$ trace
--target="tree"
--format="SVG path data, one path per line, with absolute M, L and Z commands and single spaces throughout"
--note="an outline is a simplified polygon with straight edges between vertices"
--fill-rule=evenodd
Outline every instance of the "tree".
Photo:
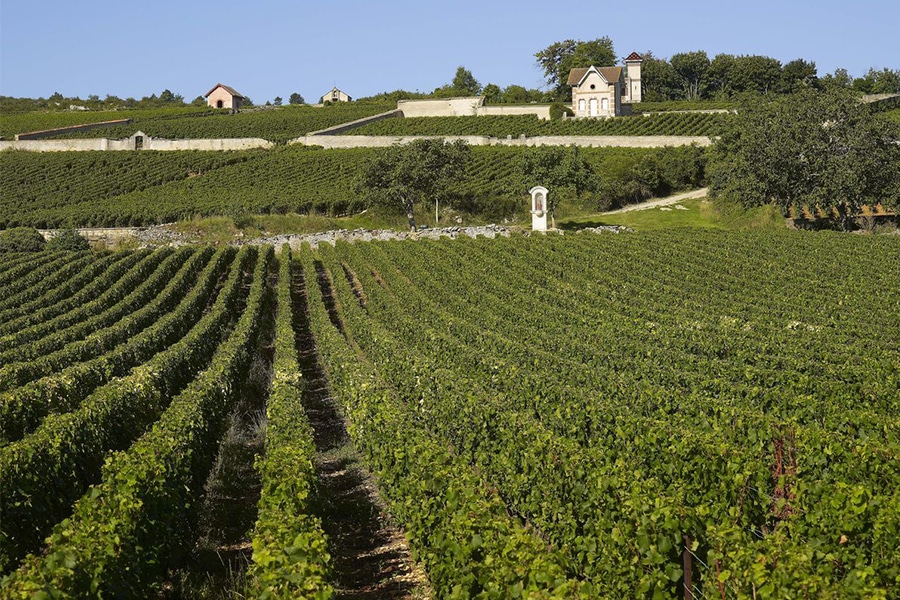
M 695 51 L 693 52 L 680 53 L 672 55 L 670 62 L 676 73 L 681 77 L 685 93 L 685 97 L 689 100 L 694 100 L 699 99 L 704 81 L 710 66 L 710 61 L 705 51 Z
M 406 213 L 411 228 L 415 230 L 414 211 L 415 205 L 427 199 L 434 199 L 437 213 L 438 203 L 446 194 L 446 188 L 451 181 L 462 173 L 471 156 L 471 151 L 467 143 L 461 140 L 446 144 L 442 138 L 418 139 L 410 144 L 392 146 L 377 154 L 365 167 L 360 186 L 373 203 L 401 209 Z
M 289 96 L 289 104 L 294 105 L 301 104 L 305 104 L 304 98 L 299 93 L 295 92 Z
M 45 245 L 48 251 L 83 251 L 90 250 L 90 246 L 87 240 L 74 229 L 63 229 Z
M 564 147 L 558 146 L 538 146 L 529 148 L 522 152 L 519 166 L 523 185 L 523 192 L 537 185 L 542 185 L 550 190 L 552 199 L 548 198 L 547 211 L 551 218 L 552 227 L 555 227 L 555 217 L 560 200 L 573 194 L 577 196 L 585 192 L 595 190 L 599 181 L 591 166 L 583 156 L 577 146 Z
M 501 95 L 502 93 L 500 87 L 495 84 L 491 83 L 484 86 L 482 93 L 487 103 L 499 103 L 501 100 Z
M 732 78 L 735 61 L 735 57 L 729 54 L 721 53 L 714 57 L 710 63 L 706 76 L 707 82 L 707 94 L 710 96 L 718 96 L 726 98 L 730 97 L 732 93 Z
M 900 206 L 900 170 L 884 166 L 900 164 L 900 126 L 872 113 L 854 94 L 845 90 L 822 92 L 806 89 L 794 94 L 782 96 L 770 101 L 746 101 L 712 147 L 710 162 L 711 193 L 750 207 L 773 203 L 785 214 L 803 207 L 817 207 L 839 213 L 845 222 L 864 205 L 880 203 L 889 208 Z
M 762 56 L 740 56 L 735 58 L 733 67 L 730 76 L 731 85 L 734 92 L 754 92 L 766 94 L 770 91 L 775 91 L 782 77 L 780 60 Z
M 836 68 L 833 74 L 827 74 L 819 80 L 824 88 L 829 90 L 846 89 L 850 88 L 852 84 L 852 80 L 846 68 Z
M 44 249 L 46 242 L 42 235 L 35 228 L 25 227 L 19 227 L 0 231 L 0 254 L 7 252 L 38 252 Z
M 607 36 L 590 41 L 568 40 L 554 43 L 534 55 L 538 65 L 542 70 L 548 85 L 554 89 L 555 100 L 571 100 L 571 90 L 567 83 L 569 72 L 574 68 L 594 66 L 598 67 L 615 65 L 616 57 L 611 39 Z
M 803 87 L 818 87 L 819 85 L 816 66 L 814 62 L 808 62 L 799 58 L 785 64 L 782 68 L 781 81 L 781 91 L 784 93 L 789 93 Z
M 900 93 L 900 70 L 895 71 L 885 68 L 879 72 L 871 67 L 864 77 L 853 79 L 852 86 L 854 90 L 868 94 Z
M 682 96 L 683 88 L 680 76 L 668 61 L 654 57 L 650 51 L 643 55 L 644 60 L 642 64 L 642 96 L 645 101 L 660 101 L 676 99 Z
M 280 96 L 276 96 L 273 101 L 274 106 L 281 106 L 283 101 L 283 100 Z
M 452 88 L 458 95 L 465 96 L 469 96 L 478 95 L 481 91 L 481 86 L 470 71 L 459 65 L 452 81 Z

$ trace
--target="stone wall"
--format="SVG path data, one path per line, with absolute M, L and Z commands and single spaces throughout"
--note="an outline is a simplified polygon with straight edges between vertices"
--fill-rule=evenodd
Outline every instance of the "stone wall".
M 398 102 L 398 109 L 403 112 L 404 117 L 436 117 L 459 116 L 472 116 L 476 114 L 476 109 L 484 104 L 484 97 L 463 97 L 457 98 L 418 100 L 402 100 Z
M 134 141 L 130 139 L 118 140 L 111 140 L 104 138 L 97 139 L 41 140 L 0 141 L 0 151 L 7 150 L 16 150 L 36 152 L 96 151 L 116 151 L 135 150 Z M 170 140 L 164 139 L 144 138 L 142 150 L 171 151 L 187 150 L 210 151 L 241 150 L 257 148 L 270 148 L 274 146 L 272 142 L 259 138 L 199 139 Z
M 410 143 L 418 139 L 425 139 L 441 137 L 448 141 L 463 140 L 473 146 L 568 146 L 573 145 L 583 147 L 623 147 L 650 148 L 696 144 L 700 146 L 708 146 L 712 141 L 707 137 L 673 136 L 548 136 L 509 138 L 496 138 L 484 136 L 306 136 L 291 141 L 290 144 L 301 144 L 313 146 L 321 146 L 327 149 L 370 147 L 386 147 L 396 144 Z

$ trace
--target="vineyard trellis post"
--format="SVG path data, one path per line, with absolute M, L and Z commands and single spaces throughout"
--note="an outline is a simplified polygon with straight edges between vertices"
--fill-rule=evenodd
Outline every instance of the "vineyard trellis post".
M 684 582 L 684 596 L 685 600 L 693 600 L 692 571 L 692 558 L 691 551 L 692 539 L 688 534 L 684 534 L 683 537 L 684 543 L 683 560 Z

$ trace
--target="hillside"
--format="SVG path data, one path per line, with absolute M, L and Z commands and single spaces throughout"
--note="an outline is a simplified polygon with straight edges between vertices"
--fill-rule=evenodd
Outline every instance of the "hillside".
M 530 591 L 546 598 L 631 597 L 635 589 L 657 598 L 681 598 L 689 575 L 695 597 L 777 597 L 881 597 L 896 597 L 900 515 L 897 510 L 900 290 L 895 272 L 900 250 L 894 238 L 789 232 L 731 232 L 671 229 L 643 234 L 574 234 L 483 239 L 356 243 L 274 254 L 272 247 L 162 249 L 153 251 L 0 255 L 0 484 L 3 488 L 0 557 L 3 590 L 18 598 L 39 590 L 70 595 L 192 593 L 187 580 L 220 572 L 230 592 L 259 597 L 333 596 L 361 581 L 345 564 L 360 565 L 367 529 L 333 529 L 346 516 L 320 501 L 340 466 L 358 460 L 329 440 L 351 438 L 403 534 L 391 547 L 417 557 L 434 597 L 475 596 L 489 588 L 502 598 Z M 209 565 L 197 564 L 191 552 L 204 552 Z
M 0 170 L 9 175 L 0 180 L 0 228 L 21 225 L 42 227 L 151 225 L 200 216 L 225 215 L 235 217 L 254 214 L 319 212 L 331 215 L 359 212 L 370 206 L 357 187 L 363 167 L 378 149 L 322 150 L 300 146 L 289 146 L 268 151 L 222 152 L 134 152 L 0 153 Z M 640 177 L 652 177 L 637 188 L 664 195 L 674 190 L 700 186 L 703 176 L 703 150 L 689 147 L 662 149 L 582 149 L 580 154 L 586 158 L 609 190 L 584 199 L 586 204 L 606 205 L 616 200 L 629 180 L 640 184 Z M 462 180 L 449 191 L 449 197 L 460 210 L 498 218 L 511 217 L 527 207 L 519 170 L 520 159 L 528 149 L 492 147 L 473 148 L 473 161 Z
M 200 107 L 110 111 L 91 111 L 28 113 L 0 115 L 0 136 L 11 140 L 18 133 L 46 130 L 65 126 L 121 119 L 133 119 L 132 125 L 61 135 L 54 139 L 104 137 L 112 139 L 125 138 L 140 130 L 149 136 L 171 139 L 257 137 L 281 144 L 307 133 L 390 110 L 394 106 L 377 103 L 340 103 L 331 106 L 321 107 L 303 105 L 247 109 L 237 114 Z

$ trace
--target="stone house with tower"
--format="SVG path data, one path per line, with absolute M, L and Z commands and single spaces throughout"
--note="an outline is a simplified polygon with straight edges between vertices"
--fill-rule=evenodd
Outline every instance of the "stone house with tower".
M 223 84 L 219 83 L 205 94 L 209 107 L 221 109 L 229 109 L 233 111 L 239 110 L 243 105 L 245 98 L 238 92 L 232 88 Z
M 567 83 L 572 87 L 572 109 L 576 117 L 611 117 L 629 114 L 628 105 L 641 101 L 641 69 L 642 57 L 633 51 L 625 60 L 625 66 L 575 68 L 570 71 Z

